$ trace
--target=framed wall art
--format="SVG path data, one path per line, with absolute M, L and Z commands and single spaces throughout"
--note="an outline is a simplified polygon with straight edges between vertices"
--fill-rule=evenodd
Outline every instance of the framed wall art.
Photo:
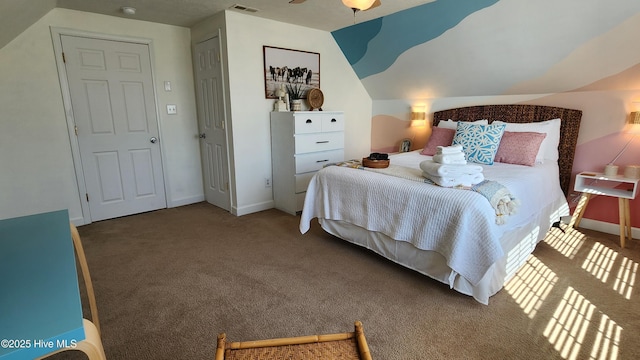
M 300 99 L 304 99 L 309 89 L 316 88 L 320 88 L 320 53 L 267 46 L 263 46 L 264 72 L 265 96 L 269 99 L 277 99 L 275 91 L 283 87 L 286 92 L 294 91 L 298 95 Z

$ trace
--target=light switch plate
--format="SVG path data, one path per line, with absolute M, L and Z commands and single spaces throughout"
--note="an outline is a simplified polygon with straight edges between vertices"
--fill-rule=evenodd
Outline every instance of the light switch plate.
M 165 81 L 164 84 L 164 90 L 168 92 L 170 92 L 172 90 L 171 87 L 171 82 L 169 81 Z
M 177 105 L 172 104 L 168 104 L 167 107 L 167 114 L 171 115 L 176 114 L 177 114 Z

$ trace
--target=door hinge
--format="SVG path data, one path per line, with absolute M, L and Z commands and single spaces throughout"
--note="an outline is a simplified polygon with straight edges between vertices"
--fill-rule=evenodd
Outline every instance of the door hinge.
M 78 136 L 78 127 L 76 126 L 74 126 L 74 131 L 76 136 Z
M 89 198 L 88 193 L 84 194 L 86 195 L 86 201 L 89 202 Z
M 62 57 L 63 63 L 66 63 L 66 59 L 65 54 L 66 53 L 62 52 Z

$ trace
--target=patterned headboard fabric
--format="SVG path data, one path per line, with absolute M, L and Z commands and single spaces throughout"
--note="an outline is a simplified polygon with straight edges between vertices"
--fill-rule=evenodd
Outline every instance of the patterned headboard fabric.
M 560 118 L 561 122 L 558 165 L 560 174 L 560 184 L 564 193 L 568 196 L 572 172 L 572 168 L 582 114 L 581 110 L 537 105 L 517 104 L 509 105 L 485 105 L 456 108 L 434 112 L 433 121 L 433 126 L 437 125 L 439 121 L 451 119 L 457 121 L 473 121 L 486 118 L 490 123 L 494 121 L 501 121 L 515 123 L 525 123 L 538 122 Z

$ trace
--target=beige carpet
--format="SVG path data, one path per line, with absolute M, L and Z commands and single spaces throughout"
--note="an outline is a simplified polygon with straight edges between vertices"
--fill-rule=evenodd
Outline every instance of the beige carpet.
M 225 331 L 230 340 L 237 341 L 352 331 L 354 320 L 362 320 L 373 358 L 379 360 L 426 359 L 640 359 L 640 246 L 635 239 L 624 249 L 619 248 L 617 237 L 594 232 L 567 230 L 566 234 L 554 229 L 508 286 L 490 299 L 488 307 L 442 284 L 392 263 L 368 251 L 328 235 L 314 222 L 311 232 L 301 236 L 298 230 L 299 218 L 274 210 L 237 217 L 206 203 L 192 205 L 99 222 L 79 227 L 92 275 L 101 319 L 103 341 L 108 359 L 213 359 L 217 334 Z M 51 357 L 57 359 L 83 358 L 70 352 Z

